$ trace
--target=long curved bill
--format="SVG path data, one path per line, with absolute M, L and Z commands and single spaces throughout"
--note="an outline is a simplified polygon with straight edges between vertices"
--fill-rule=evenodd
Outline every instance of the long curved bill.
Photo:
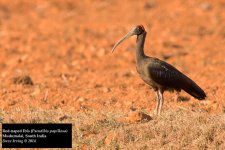
M 129 32 L 115 44 L 114 47 L 113 47 L 111 52 L 113 53 L 116 47 L 120 44 L 125 40 L 129 38 L 130 36 L 134 35 L 133 30 L 132 30 Z

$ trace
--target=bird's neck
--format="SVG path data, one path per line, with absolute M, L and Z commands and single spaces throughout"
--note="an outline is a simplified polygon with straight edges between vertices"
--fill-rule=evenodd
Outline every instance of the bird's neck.
M 137 36 L 137 40 L 136 55 L 136 60 L 138 63 L 141 59 L 142 61 L 145 56 L 144 51 L 144 47 L 145 39 L 147 32 L 145 32 Z

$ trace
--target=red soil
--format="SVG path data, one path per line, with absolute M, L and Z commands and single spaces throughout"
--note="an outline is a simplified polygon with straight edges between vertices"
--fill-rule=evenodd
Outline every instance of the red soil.
M 155 94 L 139 77 L 136 71 L 134 58 L 135 38 L 128 40 L 117 48 L 113 55 L 111 51 L 112 45 L 135 25 L 143 24 L 148 33 L 145 45 L 146 54 L 166 60 L 191 78 L 204 89 L 207 94 L 207 99 L 200 102 L 184 92 L 180 94 L 188 100 L 178 103 L 173 100 L 175 94 L 165 93 L 164 111 L 170 108 L 180 108 L 193 110 L 197 108 L 212 113 L 217 113 L 225 110 L 225 63 L 224 59 L 225 53 L 225 10 L 225 4 L 223 0 L 197 1 L 185 1 L 177 0 L 171 1 L 155 0 L 135 1 L 127 0 L 122 2 L 118 0 L 110 1 L 95 0 L 68 1 L 55 0 L 51 1 L 31 0 L 15 0 L 10 2 L 6 0 L 0 0 L 0 101 L 1 110 L 11 113 L 18 109 L 26 111 L 41 109 L 60 109 L 64 112 L 71 111 L 75 113 L 87 109 L 99 110 L 104 109 L 127 112 L 131 109 L 143 109 L 150 112 L 155 108 Z M 34 85 L 15 85 L 12 78 L 25 74 L 32 78 Z

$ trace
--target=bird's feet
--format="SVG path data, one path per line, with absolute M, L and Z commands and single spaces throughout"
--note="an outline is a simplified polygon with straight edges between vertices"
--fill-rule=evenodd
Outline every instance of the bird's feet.
M 153 112 L 153 114 L 158 116 L 159 114 L 160 116 L 160 110 L 159 112 L 156 108 Z

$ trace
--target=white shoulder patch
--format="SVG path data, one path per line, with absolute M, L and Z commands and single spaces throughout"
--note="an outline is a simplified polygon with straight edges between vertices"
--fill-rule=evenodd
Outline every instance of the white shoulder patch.
M 162 67 L 166 70 L 164 71 L 168 71 L 168 70 L 165 66 L 160 66 Z

